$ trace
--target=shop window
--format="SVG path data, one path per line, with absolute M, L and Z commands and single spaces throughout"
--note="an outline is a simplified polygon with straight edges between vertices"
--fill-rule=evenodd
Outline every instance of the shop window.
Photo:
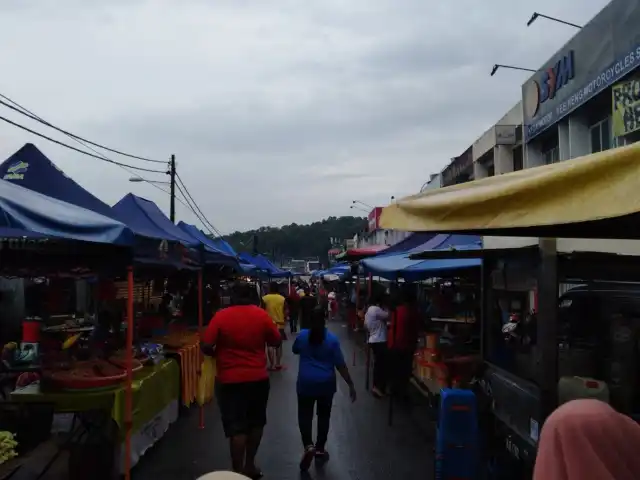
M 614 147 L 620 147 L 632 144 L 640 141 L 640 130 L 631 133 L 625 136 L 615 138 Z
M 545 163 L 546 165 L 559 162 L 559 146 L 556 146 L 542 153 Z
M 612 148 L 612 138 L 611 123 L 609 118 L 606 118 L 590 127 L 591 143 L 591 152 L 595 153 L 607 150 Z
M 513 153 L 513 169 L 514 171 L 518 171 L 523 169 L 523 150 L 521 146 L 514 148 Z

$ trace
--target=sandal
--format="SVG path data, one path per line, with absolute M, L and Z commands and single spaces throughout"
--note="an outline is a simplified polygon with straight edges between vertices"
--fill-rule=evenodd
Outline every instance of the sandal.
M 252 480 L 259 480 L 264 476 L 263 472 L 259 469 L 255 470 L 257 471 L 249 472 L 244 471 L 244 475 Z
M 306 447 L 300 462 L 300 471 L 304 472 L 308 471 L 315 457 L 316 451 L 315 446 L 311 445 Z

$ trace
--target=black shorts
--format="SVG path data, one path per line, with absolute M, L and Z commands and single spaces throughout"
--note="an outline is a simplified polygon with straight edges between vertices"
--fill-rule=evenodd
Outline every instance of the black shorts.
M 248 434 L 252 430 L 266 426 L 267 420 L 267 408 L 270 386 L 269 379 L 263 381 L 236 383 L 216 383 L 216 395 L 221 415 L 224 432 L 227 438 L 238 435 Z
M 284 327 L 277 326 L 283 342 L 287 340 L 287 337 L 286 332 Z

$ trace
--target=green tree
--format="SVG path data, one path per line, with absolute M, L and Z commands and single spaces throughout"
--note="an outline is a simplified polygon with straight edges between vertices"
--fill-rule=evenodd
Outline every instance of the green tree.
M 253 230 L 241 232 L 237 231 L 224 238 L 238 252 L 252 252 L 254 235 L 257 235 L 258 251 L 272 259 L 278 264 L 281 260 L 290 258 L 303 259 L 317 258 L 326 264 L 328 251 L 331 247 L 330 238 L 337 238 L 341 240 L 351 238 L 357 233 L 361 232 L 366 228 L 367 220 L 361 217 L 344 216 L 340 217 L 329 217 L 324 220 L 304 225 L 294 223 L 280 227 L 263 227 Z

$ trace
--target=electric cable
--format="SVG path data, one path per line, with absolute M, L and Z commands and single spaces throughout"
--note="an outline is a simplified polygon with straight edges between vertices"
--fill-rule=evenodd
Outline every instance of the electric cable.
M 224 236 L 220 232 L 206 217 L 202 211 L 199 207 L 186 186 L 180 176 L 176 172 L 176 177 L 178 182 L 182 187 L 185 190 L 182 192 L 184 196 L 189 198 L 195 207 L 201 215 L 206 221 L 208 225 L 207 226 L 210 231 L 213 230 L 212 235 L 214 231 L 219 237 Z
M 56 144 L 90 157 L 123 167 L 127 167 L 135 170 L 154 173 L 166 173 L 165 171 L 133 166 L 112 160 L 77 148 L 31 129 L 6 118 L 0 115 L 0 120 L 25 131 Z
M 110 152 L 134 159 L 155 163 L 167 163 L 164 161 L 151 159 L 135 155 L 120 151 L 86 139 L 56 126 L 40 117 L 25 107 L 21 105 L 0 92 L 0 97 L 14 105 L 11 105 L 0 99 L 0 104 L 5 106 L 29 118 L 58 131 L 70 137 Z

